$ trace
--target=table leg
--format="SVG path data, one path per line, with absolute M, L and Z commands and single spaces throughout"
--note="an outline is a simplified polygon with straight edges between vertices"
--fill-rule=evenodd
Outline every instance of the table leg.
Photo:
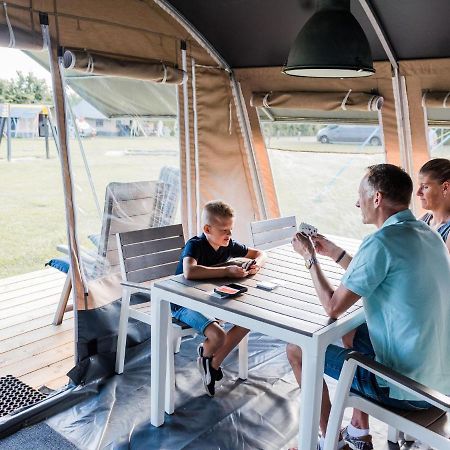
M 161 299 L 160 292 L 157 288 L 152 288 L 151 333 L 151 424 L 154 426 L 161 426 L 164 422 L 165 390 L 165 383 L 167 372 L 167 364 L 168 340 L 167 336 L 170 310 L 170 303 Z
M 325 348 L 321 351 L 317 348 L 306 347 L 302 349 L 302 384 L 300 398 L 300 414 L 298 444 L 299 450 L 315 450 L 317 445 L 322 394 L 325 352 Z

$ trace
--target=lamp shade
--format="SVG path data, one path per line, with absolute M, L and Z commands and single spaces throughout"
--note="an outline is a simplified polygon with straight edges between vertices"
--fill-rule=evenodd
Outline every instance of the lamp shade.
M 340 78 L 369 76 L 375 73 L 369 43 L 360 25 L 350 11 L 350 0 L 319 0 L 318 9 L 299 32 L 290 50 L 287 63 L 283 70 L 285 74 L 295 76 Z

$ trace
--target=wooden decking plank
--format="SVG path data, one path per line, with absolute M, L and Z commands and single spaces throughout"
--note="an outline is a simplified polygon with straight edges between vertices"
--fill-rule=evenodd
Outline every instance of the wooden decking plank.
M 46 283 L 39 287 L 35 286 L 30 286 L 20 289 L 14 291 L 10 291 L 4 294 L 0 294 L 0 304 L 5 301 L 26 296 L 41 294 L 41 296 L 50 291 L 59 288 L 61 292 L 64 280 L 51 280 L 50 282 Z
M 53 271 L 41 276 L 37 278 L 21 280 L 1 286 L 0 287 L 0 296 L 5 293 L 10 292 L 32 286 L 38 287 L 44 285 L 49 282 L 55 280 L 60 280 L 63 284 L 66 277 L 63 273 L 59 272 L 53 272 Z
M 63 286 L 51 289 L 51 291 L 43 293 L 29 294 L 31 295 L 8 300 L 0 303 L 0 315 L 3 316 L 3 311 L 22 305 L 27 305 L 32 306 L 35 302 L 48 297 L 52 295 L 55 299 L 55 309 L 58 302 L 62 292 Z M 69 298 L 71 301 L 71 296 Z
M 72 369 L 74 365 L 74 360 L 73 356 L 72 356 L 47 366 L 35 371 L 19 377 L 23 382 L 37 389 L 42 386 L 46 384 L 48 380 L 53 380 L 59 377 L 66 375 L 68 371 Z
M 51 267 L 47 267 L 47 268 L 40 270 L 14 276 L 6 278 L 0 279 L 0 286 L 4 286 L 9 284 L 13 284 L 19 281 L 23 281 L 23 280 L 36 278 L 37 279 L 51 273 L 58 273 L 58 270 Z
M 4 376 L 8 374 L 12 374 L 18 378 L 41 369 L 41 368 L 49 366 L 71 357 L 73 362 L 74 348 L 74 344 L 70 342 L 51 349 L 39 354 L 39 357 L 33 358 L 29 358 L 25 360 L 15 361 L 0 368 L 0 376 Z
M 72 353 L 74 353 L 74 339 L 73 330 L 71 329 L 58 334 L 53 335 L 21 346 L 17 346 L 11 350 L 0 354 L 0 369 L 13 363 L 21 361 L 28 360 L 32 358 L 36 359 L 41 358 L 41 354 L 52 349 L 56 349 L 66 344 L 71 343 L 72 347 Z
M 52 313 L 38 318 L 31 321 L 26 321 L 21 323 L 15 324 L 9 327 L 5 328 L 0 327 L 0 341 L 10 338 L 11 336 L 15 336 L 23 334 L 33 330 L 38 329 L 49 326 L 53 326 L 52 323 L 54 316 L 54 310 Z M 73 311 L 69 311 L 64 314 L 63 320 L 71 320 L 73 323 Z
M 0 319 L 0 330 L 4 328 L 10 327 L 22 323 L 31 322 L 41 317 L 50 315 L 51 317 L 55 313 L 56 309 L 55 303 L 48 305 L 36 310 L 31 310 L 24 314 L 3 319 Z M 52 323 L 52 317 L 49 321 L 49 323 Z
M 40 341 L 53 336 L 58 336 L 69 331 L 73 333 L 74 324 L 72 320 L 64 320 L 59 326 L 49 325 L 18 335 L 12 335 L 8 338 L 0 341 L 0 359 L 2 358 L 2 354 L 10 351 L 14 349 L 26 346 L 32 343 L 37 343 Z
M 2 319 L 5 319 L 17 316 L 21 316 L 26 313 L 35 310 L 39 310 L 52 304 L 56 311 L 57 304 L 61 294 L 56 293 L 56 294 L 38 299 L 30 303 L 23 304 L 12 307 L 1 311 L 1 315 Z

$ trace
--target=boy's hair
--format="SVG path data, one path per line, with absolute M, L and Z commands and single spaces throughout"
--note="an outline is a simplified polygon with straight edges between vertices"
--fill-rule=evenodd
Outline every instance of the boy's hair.
M 399 167 L 391 164 L 380 164 L 376 165 L 370 166 L 367 169 L 367 180 L 369 185 L 374 191 L 378 191 L 382 193 L 386 199 L 397 205 L 409 205 L 413 189 L 413 184 L 409 175 Z
M 214 218 L 225 218 L 225 219 L 234 217 L 234 211 L 231 206 L 224 202 L 220 200 L 215 200 L 209 202 L 204 205 L 202 212 L 202 225 L 210 225 Z
M 433 179 L 441 184 L 445 182 L 450 180 L 450 160 L 445 158 L 437 158 L 429 161 L 423 165 L 419 172 L 419 173 L 424 175 L 429 174 Z

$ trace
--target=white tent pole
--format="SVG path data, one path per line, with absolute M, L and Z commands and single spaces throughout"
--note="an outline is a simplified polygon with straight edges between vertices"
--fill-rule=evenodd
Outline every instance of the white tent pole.
M 191 163 L 190 138 L 189 133 L 190 133 L 189 124 L 189 110 L 188 87 L 188 82 L 183 82 L 183 111 L 184 115 L 185 149 L 186 182 L 187 196 L 187 210 L 188 215 L 187 219 L 188 227 L 188 236 L 190 237 L 194 234 L 193 217 L 192 193 L 191 182 L 192 178 Z M 187 74 L 186 42 L 183 41 L 181 45 L 182 63 L 182 68 Z
M 193 114 L 194 146 L 194 151 L 195 173 L 195 181 L 196 215 L 196 230 L 198 235 L 202 234 L 201 233 L 201 222 L 200 217 L 201 213 L 200 186 L 199 161 L 199 154 L 198 131 L 197 99 L 196 86 L 196 77 L 195 60 L 193 57 L 191 60 L 192 78 L 191 76 L 192 92 Z

